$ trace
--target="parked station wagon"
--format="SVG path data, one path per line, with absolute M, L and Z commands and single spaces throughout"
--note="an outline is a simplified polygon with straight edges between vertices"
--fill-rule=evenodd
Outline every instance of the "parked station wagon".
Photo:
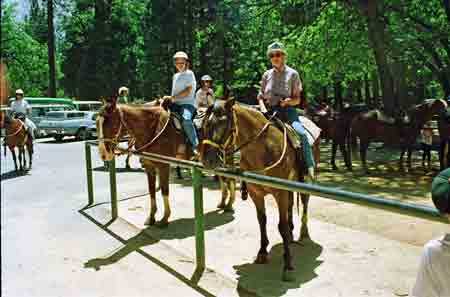
M 39 129 L 47 136 L 55 138 L 55 140 L 60 141 L 66 136 L 75 136 L 79 140 L 84 140 L 96 137 L 96 126 L 95 122 L 96 116 L 96 112 L 76 111 L 55 111 L 47 112 L 45 118 L 40 122 Z

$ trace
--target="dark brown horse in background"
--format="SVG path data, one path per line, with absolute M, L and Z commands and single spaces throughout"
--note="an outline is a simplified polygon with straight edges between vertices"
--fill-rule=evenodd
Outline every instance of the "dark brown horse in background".
M 286 132 L 271 124 L 262 113 L 255 109 L 236 104 L 234 100 L 230 100 L 223 102 L 217 101 L 215 105 L 208 109 L 203 126 L 203 132 L 206 138 L 201 159 L 206 168 L 216 168 L 220 166 L 226 166 L 221 158 L 224 152 L 230 149 L 231 151 L 240 150 L 241 154 L 240 161 L 240 168 L 270 176 L 299 181 L 304 181 L 304 163 L 299 164 L 296 150 L 292 147 L 287 139 Z M 256 263 L 266 263 L 268 259 L 267 247 L 269 243 L 266 226 L 265 198 L 270 194 L 275 198 L 279 213 L 279 221 L 278 228 L 283 240 L 284 252 L 283 280 L 292 280 L 292 273 L 294 269 L 288 243 L 293 242 L 293 212 L 294 196 L 292 192 L 249 183 L 247 186 L 247 190 L 256 208 L 261 236 L 260 248 L 257 255 Z M 309 237 L 307 218 L 309 195 L 301 194 L 303 206 L 303 212 L 300 239 L 304 239 Z M 316 152 L 320 141 L 316 141 L 314 145 Z
M 102 160 L 112 160 L 118 144 L 119 136 L 122 130 L 126 130 L 129 135 L 135 139 L 134 144 L 135 150 L 142 152 L 147 152 L 161 154 L 166 156 L 187 159 L 191 158 L 191 151 L 186 144 L 186 140 L 183 133 L 180 133 L 170 120 L 170 114 L 164 109 L 159 106 L 140 106 L 116 105 L 116 97 L 111 100 L 112 101 L 107 103 L 99 113 L 97 120 L 97 129 L 99 141 L 99 153 Z M 160 226 L 168 226 L 171 211 L 169 199 L 169 188 L 170 166 L 169 164 L 162 163 L 141 159 L 142 166 L 146 171 L 150 196 L 150 212 L 148 217 L 145 222 L 146 225 L 152 225 L 156 223 L 155 216 L 157 211 L 156 196 L 156 173 L 159 177 L 159 185 L 162 193 L 164 204 L 164 214 L 162 220 L 157 223 Z M 224 197 L 218 207 L 222 207 L 226 210 L 231 209 L 234 202 L 234 193 L 229 198 L 228 204 L 223 203 Z M 234 191 L 234 188 L 229 191 Z
M 450 118 L 448 114 L 447 113 L 443 113 L 439 116 L 438 123 L 438 127 L 440 139 L 439 156 L 440 166 L 440 170 L 443 170 L 449 167 L 450 167 L 450 160 L 449 156 L 450 146 L 449 148 L 450 142 Z
M 368 174 L 368 169 L 366 161 L 367 152 L 370 142 L 379 141 L 392 146 L 400 146 L 401 152 L 399 163 L 400 169 L 403 169 L 403 161 L 405 152 L 408 151 L 408 169 L 411 169 L 411 158 L 413 147 L 422 128 L 425 123 L 431 120 L 434 115 L 438 114 L 447 107 L 447 103 L 443 100 L 427 100 L 423 103 L 409 108 L 406 112 L 406 116 L 399 121 L 391 119 L 382 120 L 383 114 L 377 110 L 373 110 L 357 115 L 353 120 L 351 124 L 351 137 L 357 137 L 360 141 L 360 155 L 363 168 Z
M 344 163 L 348 170 L 352 170 L 352 168 L 349 145 L 351 140 L 349 136 L 350 134 L 350 128 L 352 120 L 355 116 L 363 112 L 368 111 L 368 107 L 364 104 L 350 105 L 346 104 L 340 112 L 329 107 L 323 108 L 308 109 L 307 114 L 322 130 L 321 137 L 332 141 L 331 163 L 333 170 L 337 170 L 336 159 L 337 149 L 339 148 L 344 159 Z

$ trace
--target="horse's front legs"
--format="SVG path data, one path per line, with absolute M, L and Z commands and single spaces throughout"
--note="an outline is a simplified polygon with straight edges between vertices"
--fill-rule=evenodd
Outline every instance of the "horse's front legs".
M 411 170 L 412 168 L 411 160 L 412 154 L 412 148 L 410 147 L 408 147 L 408 156 L 407 154 L 408 169 Z
M 305 194 L 301 193 L 301 199 L 303 207 L 301 222 L 300 241 L 302 241 L 310 239 L 310 237 L 308 227 L 308 207 L 310 195 L 309 194 Z
M 361 140 L 360 147 L 360 153 L 362 165 L 363 169 L 366 174 L 369 174 L 369 170 L 367 164 L 366 158 L 369 145 L 370 144 L 362 141 Z
M 406 147 L 402 146 L 401 148 L 401 152 L 399 162 L 399 171 L 404 171 L 404 165 L 403 167 L 404 161 L 404 156 L 406 151 Z
M 22 171 L 24 170 L 24 165 L 23 165 L 25 161 L 25 154 L 23 146 L 18 148 L 19 152 L 19 170 Z
M 17 157 L 16 154 L 14 146 L 13 148 L 9 147 L 10 151 L 11 151 L 14 163 L 15 168 L 15 172 L 18 173 Z
M 154 169 L 152 168 L 146 168 L 147 177 L 148 181 L 148 186 L 150 199 L 149 208 L 150 212 L 149 215 L 144 224 L 147 225 L 154 225 L 156 221 L 155 219 L 155 215 L 157 211 L 156 196 L 156 174 Z
M 164 213 L 163 218 L 156 224 L 160 227 L 167 227 L 169 223 L 169 218 L 171 214 L 171 211 L 169 199 L 169 186 L 170 170 L 170 166 L 168 165 L 164 165 L 160 167 L 159 168 L 159 175 L 161 191 L 163 197 L 164 207 Z
M 284 255 L 284 263 L 282 279 L 285 281 L 289 281 L 293 280 L 293 274 L 294 268 L 292 262 L 292 258 L 289 247 L 290 239 L 290 233 L 288 219 L 289 197 L 288 198 L 289 193 L 286 191 L 280 191 L 276 198 L 278 206 L 279 214 L 279 221 L 278 228 L 281 236 L 283 240 Z
M 332 169 L 334 170 L 338 170 L 338 168 L 336 164 L 336 160 L 335 162 L 337 150 L 338 145 L 334 139 L 332 142 L 332 150 L 331 161 Z
M 267 247 L 269 243 L 266 226 L 267 222 L 267 219 L 265 211 L 265 204 L 263 195 L 258 195 L 255 192 L 249 193 L 256 208 L 257 217 L 260 229 L 260 248 L 254 263 L 259 264 L 264 264 L 268 262 L 268 256 Z

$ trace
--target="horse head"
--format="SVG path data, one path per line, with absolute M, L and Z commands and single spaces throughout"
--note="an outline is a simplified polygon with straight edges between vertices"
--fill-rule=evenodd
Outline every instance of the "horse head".
M 202 126 L 202 133 L 204 137 L 203 144 L 203 148 L 201 151 L 201 160 L 205 167 L 214 169 L 223 164 L 222 153 L 234 148 L 234 140 L 236 131 L 235 130 L 233 107 L 235 103 L 235 98 L 225 101 L 216 101 L 214 105 L 210 106 L 207 110 L 205 116 Z
M 109 161 L 113 159 L 114 155 L 114 151 L 117 145 L 120 136 L 120 132 L 122 125 L 120 111 L 117 107 L 117 98 L 115 95 L 111 100 L 106 102 L 99 112 L 96 121 L 96 125 L 99 143 L 98 148 L 100 156 L 103 161 Z
M 421 125 L 426 124 L 424 123 L 430 120 L 431 120 L 433 116 L 438 114 L 448 107 L 447 102 L 441 99 L 435 99 L 437 100 L 430 99 L 429 100 L 425 100 L 424 103 L 417 105 L 412 108 L 412 113 L 415 117 L 411 120 L 414 120 Z

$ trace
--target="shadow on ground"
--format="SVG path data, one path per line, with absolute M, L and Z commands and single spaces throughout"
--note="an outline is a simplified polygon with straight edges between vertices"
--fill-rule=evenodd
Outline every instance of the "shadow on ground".
M 244 292 L 250 292 L 259 296 L 282 296 L 290 289 L 296 289 L 317 277 L 315 270 L 323 261 L 317 259 L 322 253 L 322 246 L 314 241 L 308 241 L 303 245 L 295 244 L 291 244 L 290 247 L 293 256 L 295 271 L 293 281 L 287 282 L 281 280 L 283 261 L 283 243 L 273 246 L 269 253 L 270 257 L 269 263 L 265 264 L 259 264 L 249 263 L 233 266 L 239 276 L 238 279 L 238 287 Z

